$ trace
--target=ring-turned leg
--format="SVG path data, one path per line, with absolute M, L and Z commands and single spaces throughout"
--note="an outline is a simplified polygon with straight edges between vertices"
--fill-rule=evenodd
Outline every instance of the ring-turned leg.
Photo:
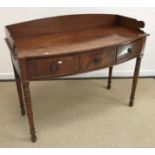
M 15 68 L 13 67 L 15 78 L 17 90 L 18 95 L 19 99 L 20 107 L 21 111 L 21 115 L 23 115 L 24 117 L 25 113 L 24 104 L 22 92 L 21 81 L 19 76 Z
M 23 88 L 24 98 L 26 107 L 27 115 L 29 123 L 30 128 L 31 140 L 32 142 L 36 142 L 37 138 L 36 136 L 36 132 L 35 130 L 33 116 L 32 107 L 31 98 L 30 94 L 29 81 L 24 81 L 23 83 L 22 81 Z
M 111 85 L 112 81 L 111 83 L 112 77 L 112 73 L 113 67 L 110 67 L 109 69 L 109 73 L 108 82 L 107 89 L 111 89 Z
M 140 68 L 141 60 L 142 59 L 140 55 L 139 57 L 137 57 L 135 69 L 134 74 L 132 86 L 132 89 L 130 99 L 129 106 L 132 107 L 134 103 L 133 103 L 135 95 L 136 88 L 138 79 L 139 73 Z

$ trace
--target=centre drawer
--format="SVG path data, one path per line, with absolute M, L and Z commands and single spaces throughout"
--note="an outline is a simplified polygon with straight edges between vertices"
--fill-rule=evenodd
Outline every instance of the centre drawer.
M 76 70 L 76 60 L 75 56 L 64 56 L 60 57 L 48 58 L 43 58 L 35 60 L 28 60 L 27 64 L 28 66 L 28 74 L 31 79 L 45 77 L 52 77 L 71 74 L 75 72 Z
M 82 71 L 92 70 L 102 68 L 113 65 L 115 62 L 116 51 L 114 47 L 111 47 L 107 48 L 96 50 L 90 52 L 84 53 L 79 56 L 79 70 Z

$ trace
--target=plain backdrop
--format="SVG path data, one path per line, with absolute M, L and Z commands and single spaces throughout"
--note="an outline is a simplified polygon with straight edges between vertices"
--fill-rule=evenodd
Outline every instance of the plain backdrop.
M 10 54 L 4 40 L 5 36 L 4 26 L 7 25 L 24 21 L 32 20 L 34 19 L 54 16 L 61 15 L 73 14 L 92 13 L 118 14 L 126 16 L 140 20 L 144 21 L 146 25 L 144 29 L 143 30 L 151 35 L 147 40 L 146 45 L 144 58 L 143 58 L 140 72 L 140 76 L 155 76 L 155 50 L 154 52 L 155 46 L 155 8 L 151 7 L 138 8 L 134 7 L 125 7 L 121 8 L 117 7 L 83 7 L 62 7 L 38 8 L 34 8 L 30 7 L 32 8 L 0 8 L 0 20 L 1 18 L 0 27 L 0 79 L 12 79 L 15 77 L 14 76 L 11 63 Z M 115 66 L 114 69 L 113 75 L 116 76 L 122 77 L 127 76 L 131 76 L 133 75 L 133 71 L 135 64 L 135 60 L 130 60 L 132 61 Z M 107 69 L 103 69 L 98 71 L 77 75 L 73 77 L 105 77 L 109 74 Z

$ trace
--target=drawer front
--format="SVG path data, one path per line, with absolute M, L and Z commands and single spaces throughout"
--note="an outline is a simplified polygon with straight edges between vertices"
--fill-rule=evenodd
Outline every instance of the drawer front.
M 48 58 L 44 58 L 36 60 L 30 60 L 27 62 L 28 68 L 28 73 L 30 78 L 35 79 L 33 78 L 49 77 L 53 77 L 58 76 L 71 74 L 75 72 L 76 70 L 76 58 L 73 56 L 63 56 L 65 57 Z
M 121 63 L 131 59 L 139 55 L 141 52 L 143 44 L 143 40 L 139 40 L 133 43 L 128 44 L 120 46 L 117 48 L 117 52 L 116 63 Z
M 79 58 L 79 70 L 81 71 L 85 71 L 90 70 L 97 69 L 109 66 L 114 64 L 115 60 L 116 51 L 114 47 L 110 47 L 110 48 L 103 49 L 89 52 L 90 53 L 85 53 L 80 55 Z

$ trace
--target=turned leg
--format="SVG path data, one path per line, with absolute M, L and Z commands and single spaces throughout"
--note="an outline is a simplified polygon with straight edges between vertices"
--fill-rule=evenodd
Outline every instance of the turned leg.
M 132 107 L 134 103 L 133 103 L 135 95 L 136 88 L 138 79 L 140 66 L 141 62 L 141 56 L 140 56 L 138 57 L 137 57 L 135 69 L 134 74 L 132 86 L 132 89 L 130 99 L 129 106 Z
M 111 85 L 112 73 L 113 67 L 110 67 L 109 69 L 109 73 L 108 82 L 107 89 L 111 89 Z
M 36 142 L 37 138 L 36 136 L 36 132 L 35 130 L 33 116 L 32 107 L 31 98 L 29 85 L 29 81 L 26 81 L 22 82 L 24 97 L 26 108 L 28 120 L 30 128 L 31 140 L 32 142 Z
M 17 90 L 18 95 L 19 99 L 20 107 L 21 111 L 21 115 L 23 115 L 24 117 L 25 113 L 24 105 L 22 91 L 21 82 L 20 78 L 17 72 L 14 67 L 13 67 L 15 78 Z

